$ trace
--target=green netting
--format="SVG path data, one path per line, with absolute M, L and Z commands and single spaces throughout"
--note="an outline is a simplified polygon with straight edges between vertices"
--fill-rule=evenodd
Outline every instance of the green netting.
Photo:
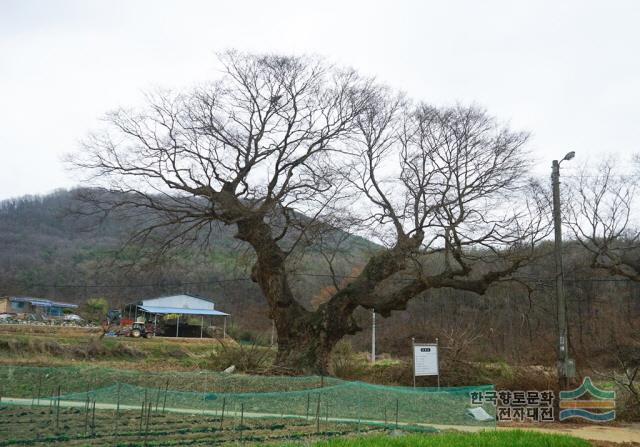
M 119 382 L 151 388 L 165 387 L 168 381 L 170 390 L 181 391 L 202 391 L 204 386 L 215 392 L 231 392 L 292 391 L 344 383 L 343 380 L 331 377 L 309 376 L 296 377 L 282 376 L 256 376 L 241 374 L 228 374 L 213 372 L 189 372 L 145 371 L 83 366 L 45 367 L 30 367 L 7 365 L 0 365 L 0 379 L 18 393 L 17 397 L 28 397 L 41 380 L 42 386 L 52 388 L 62 384 L 63 391 L 73 392 L 106 387 Z
M 153 412 L 196 414 L 221 417 L 223 410 L 228 417 L 261 418 L 280 418 L 284 420 L 312 421 L 318 420 L 393 427 L 397 424 L 406 427 L 468 426 L 495 427 L 495 418 L 489 421 L 478 421 L 469 414 L 471 392 L 494 390 L 492 385 L 482 386 L 445 388 L 415 388 L 375 385 L 326 377 L 253 376 L 240 374 L 175 372 L 148 372 L 86 367 L 39 368 L 35 367 L 0 366 L 0 380 L 3 385 L 1 402 L 26 405 L 59 400 L 64 407 L 80 407 L 94 401 L 99 410 L 132 410 L 150 406 Z M 495 411 L 493 406 L 484 406 L 485 411 L 494 417 Z

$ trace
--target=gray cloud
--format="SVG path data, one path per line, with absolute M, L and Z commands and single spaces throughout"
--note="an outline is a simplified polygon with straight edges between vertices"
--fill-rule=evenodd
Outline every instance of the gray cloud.
M 78 149 L 78 143 L 108 109 L 140 103 L 142 90 L 159 86 L 180 88 L 215 76 L 215 51 L 231 48 L 253 51 L 320 54 L 337 63 L 350 65 L 408 93 L 411 97 L 438 104 L 477 102 L 504 121 L 533 133 L 531 145 L 540 173 L 546 175 L 550 159 L 576 149 L 579 161 L 613 151 L 625 156 L 639 150 L 634 134 L 639 118 L 636 105 L 640 102 L 640 37 L 637 25 L 640 21 L 640 3 L 633 1 L 596 2 L 576 1 L 471 1 L 443 2 L 430 1 L 358 2 L 241 1 L 227 2 L 197 1 L 51 1 L 1 0 L 0 11 L 0 198 L 31 193 L 41 193 L 78 183 L 60 161 L 63 154 Z

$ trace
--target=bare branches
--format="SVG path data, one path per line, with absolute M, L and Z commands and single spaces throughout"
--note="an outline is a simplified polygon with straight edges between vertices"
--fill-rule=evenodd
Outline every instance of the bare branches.
M 528 164 L 523 146 L 526 141 L 526 134 L 512 132 L 497 125 L 495 121 L 480 109 L 458 107 L 451 109 L 439 110 L 426 106 L 420 106 L 410 118 L 414 122 L 405 126 L 402 146 L 400 179 L 409 199 L 406 208 L 413 221 L 415 231 L 423 231 L 428 237 L 441 239 L 443 245 L 460 253 L 463 247 L 473 245 L 500 246 L 510 245 L 521 236 L 512 234 L 520 215 L 502 206 L 507 199 L 512 203 L 521 197 L 527 181 L 525 174 Z
M 549 231 L 547 205 L 538 186 L 527 179 L 526 134 L 510 131 L 477 107 L 436 108 L 412 103 L 403 96 L 350 70 L 341 70 L 315 58 L 228 52 L 219 56 L 224 66 L 223 76 L 211 84 L 183 93 L 159 92 L 150 96 L 142 111 L 118 110 L 106 116 L 107 128 L 87 139 L 83 152 L 71 160 L 75 166 L 91 171 L 94 182 L 123 194 L 103 208 L 131 208 L 149 217 L 134 235 L 141 244 L 158 237 L 162 251 L 180 243 L 201 241 L 214 222 L 236 227 L 236 238 L 249 244 L 257 257 L 251 276 L 260 285 L 278 329 L 281 352 L 300 342 L 299 334 L 322 333 L 322 337 L 308 335 L 307 343 L 321 345 L 323 353 L 311 353 L 326 363 L 325 353 L 345 334 L 358 330 L 351 316 L 358 306 L 374 307 L 384 313 L 403 308 L 410 299 L 430 287 L 453 287 L 482 293 L 494 282 L 507 278 L 532 255 L 534 246 Z M 306 310 L 291 292 L 288 275 L 292 254 L 317 245 L 334 278 L 335 294 L 314 312 Z M 341 245 L 355 233 L 365 234 L 365 228 L 388 248 L 378 250 L 352 281 L 339 281 L 333 267 Z M 400 287 L 389 288 L 387 282 L 402 276 L 409 281 Z
M 549 234 L 551 227 L 549 204 L 540 185 L 526 177 L 528 162 L 524 145 L 528 136 L 501 127 L 483 111 L 475 108 L 438 109 L 423 105 L 411 106 L 405 99 L 380 90 L 370 108 L 359 118 L 353 153 L 358 167 L 356 176 L 349 178 L 351 186 L 370 201 L 374 211 L 366 210 L 362 219 L 386 228 L 390 249 L 373 255 L 359 275 L 319 308 L 322 313 L 350 315 L 356 307 L 374 308 L 383 315 L 405 308 L 409 300 L 431 288 L 450 287 L 482 294 L 494 283 L 508 278 L 533 257 L 536 244 Z M 343 323 L 341 330 L 351 334 L 359 328 L 352 321 Z M 439 254 L 443 262 L 432 265 L 434 257 Z
M 638 184 L 637 176 L 630 175 L 621 175 L 612 159 L 601 162 L 594 170 L 584 166 L 577 177 L 569 178 L 568 185 L 571 196 L 567 203 L 566 222 L 576 239 L 592 256 L 591 267 L 602 268 L 637 281 L 640 280 L 637 252 L 640 231 L 633 223 L 633 203 Z

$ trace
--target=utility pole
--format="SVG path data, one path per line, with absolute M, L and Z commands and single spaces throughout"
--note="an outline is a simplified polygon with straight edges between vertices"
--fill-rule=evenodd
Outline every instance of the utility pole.
M 560 162 L 571 159 L 575 156 L 575 152 L 571 151 L 561 161 L 553 160 L 552 165 L 552 176 L 553 210 L 555 249 L 556 291 L 558 334 L 558 356 L 557 369 L 560 389 L 565 390 L 568 388 L 569 378 L 575 376 L 575 363 L 569 357 L 569 343 L 566 300 L 564 294 L 563 281 L 562 242 L 561 219 L 560 190 L 559 180 L 560 174 Z
M 376 316 L 375 309 L 372 309 L 372 330 L 371 351 L 371 363 L 375 364 L 376 356 Z
M 275 335 L 276 331 L 275 324 L 275 320 L 272 320 L 272 324 L 271 337 L 270 346 L 274 346 L 275 340 Z

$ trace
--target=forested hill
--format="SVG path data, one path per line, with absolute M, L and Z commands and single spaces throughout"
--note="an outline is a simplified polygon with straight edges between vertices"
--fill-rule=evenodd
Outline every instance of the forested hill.
M 88 297 L 107 297 L 113 305 L 135 299 L 177 292 L 190 292 L 214 298 L 217 307 L 232 314 L 232 320 L 244 329 L 266 333 L 271 326 L 261 292 L 255 284 L 246 280 L 252 254 L 233 239 L 233 228 L 218 228 L 211 247 L 205 250 L 193 248 L 183 249 L 161 263 L 143 263 L 132 269 L 111 267 L 117 249 L 122 246 L 136 220 L 125 216 L 101 219 L 67 213 L 74 200 L 74 191 L 61 191 L 42 197 L 27 197 L 0 202 L 0 295 L 12 294 L 31 295 L 80 303 Z M 388 319 L 379 318 L 377 322 L 378 345 L 381 352 L 405 352 L 411 337 L 429 340 L 439 337 L 451 352 L 468 351 L 465 355 L 494 356 L 520 361 L 553 362 L 555 305 L 553 260 L 545 257 L 528 267 L 520 275 L 531 278 L 529 291 L 518 283 L 499 283 L 484 296 L 450 289 L 435 289 L 412 301 L 406 311 L 396 312 Z M 608 327 L 623 330 L 640 317 L 640 288 L 638 284 L 596 273 L 588 268 L 589 257 L 575 244 L 568 242 L 565 257 L 566 277 L 565 292 L 568 299 L 571 330 L 576 334 L 573 341 L 578 349 L 609 349 Z M 292 275 L 294 290 L 309 302 L 314 298 L 326 297 L 329 278 L 304 272 L 323 272 L 324 264 L 317 253 L 310 252 L 302 259 Z M 349 237 L 341 260 L 337 266 L 340 274 L 351 274 L 353 268 L 361 266 L 375 245 L 359 237 Z M 365 330 L 352 339 L 359 349 L 368 349 L 370 338 L 369 314 L 365 312 L 357 317 Z M 118 254 L 118 259 L 127 261 L 131 254 L 126 252 Z M 535 353 L 549 353 L 548 359 Z
M 262 304 L 262 296 L 254 284 L 246 280 L 252 259 L 251 251 L 233 238 L 234 228 L 222 226 L 215 228 L 211 244 L 205 249 L 198 247 L 183 247 L 158 262 L 141 262 L 131 267 L 129 262 L 134 255 L 121 249 L 136 224 L 134 216 L 119 215 L 106 217 L 84 216 L 69 211 L 76 208 L 76 192 L 63 190 L 44 196 L 29 196 L 0 202 L 0 294 L 30 295 L 81 303 L 86 297 L 105 296 L 115 303 L 139 298 L 177 292 L 190 292 L 211 296 L 231 310 L 248 309 Z M 330 282 L 328 277 L 301 274 L 305 272 L 326 272 L 318 254 L 311 251 L 298 262 L 293 285 L 308 301 Z M 349 236 L 342 248 L 349 255 L 337 263 L 338 273 L 349 274 L 353 267 L 363 263 L 367 255 L 376 245 L 356 236 Z

